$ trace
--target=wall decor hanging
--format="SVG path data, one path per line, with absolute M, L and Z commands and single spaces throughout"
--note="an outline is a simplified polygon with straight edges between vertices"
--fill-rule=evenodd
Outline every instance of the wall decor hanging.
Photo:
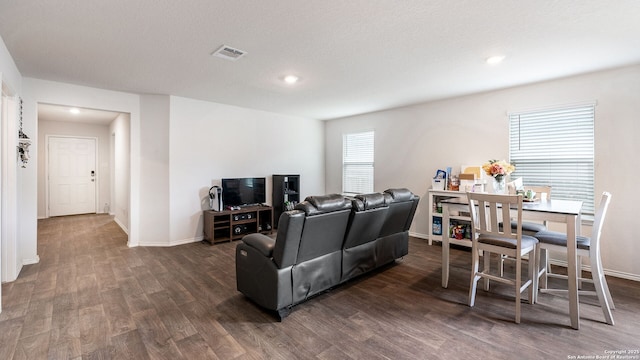
M 19 121 L 18 144 L 17 148 L 18 150 L 18 155 L 19 159 L 22 163 L 21 167 L 26 169 L 26 165 L 29 159 L 29 146 L 31 145 L 31 141 L 29 137 L 23 132 L 23 102 L 21 98 L 19 100 Z

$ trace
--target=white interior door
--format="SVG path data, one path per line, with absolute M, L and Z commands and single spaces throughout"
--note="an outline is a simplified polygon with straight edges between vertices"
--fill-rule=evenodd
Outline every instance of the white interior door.
M 96 213 L 96 139 L 87 138 L 57 137 L 51 136 L 48 141 L 49 161 L 48 167 L 49 183 L 49 216 L 58 216 L 91 213 Z

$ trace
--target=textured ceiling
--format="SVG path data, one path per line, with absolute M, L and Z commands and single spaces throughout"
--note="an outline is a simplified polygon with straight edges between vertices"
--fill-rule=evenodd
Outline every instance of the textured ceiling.
M 614 67 L 640 63 L 640 0 L 591 1 L 587 0 L 479 1 L 441 0 L 258 1 L 186 0 L 86 0 L 64 1 L 38 0 L 0 0 L 0 33 L 23 76 L 135 93 L 167 94 L 319 119 L 329 119 L 415 103 L 541 81 Z M 224 44 L 246 51 L 247 55 L 234 62 L 211 56 L 212 52 Z M 303 79 L 294 86 L 286 85 L 280 80 L 287 73 L 295 73 Z M 497 66 L 487 65 L 483 60 L 495 54 L 506 55 L 505 61 Z
M 79 111 L 75 114 L 70 112 L 71 107 L 52 104 L 38 104 L 38 120 L 43 121 L 52 121 L 75 122 L 107 126 L 120 115 L 120 113 L 101 110 L 81 108 L 74 108 Z

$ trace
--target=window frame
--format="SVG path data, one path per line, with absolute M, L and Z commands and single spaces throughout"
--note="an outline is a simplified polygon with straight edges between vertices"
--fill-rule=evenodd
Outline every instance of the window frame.
M 369 130 L 343 134 L 342 165 L 342 193 L 350 195 L 355 194 L 369 193 L 373 192 L 374 186 L 375 164 L 375 130 Z
M 523 177 L 524 185 L 535 186 L 551 185 L 553 198 L 583 201 L 583 214 L 587 219 L 592 218 L 595 211 L 595 102 L 588 102 L 528 110 L 508 113 L 509 133 L 509 158 L 516 166 L 516 170 L 511 174 L 512 178 Z

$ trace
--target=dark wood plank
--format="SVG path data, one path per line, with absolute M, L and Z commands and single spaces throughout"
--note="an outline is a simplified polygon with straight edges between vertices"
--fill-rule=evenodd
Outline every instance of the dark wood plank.
M 43 299 L 31 299 L 26 317 L 25 316 L 21 337 L 28 337 L 39 334 L 44 332 L 48 332 L 51 328 L 53 309 L 53 303 L 50 298 L 45 298 Z
M 171 338 L 177 341 L 196 334 L 198 332 L 191 323 L 180 310 L 172 299 L 171 299 L 166 291 L 162 291 L 147 295 L 149 299 L 154 305 L 160 319 L 171 336 Z
M 86 354 L 93 353 L 97 350 L 109 346 L 110 342 L 109 324 L 102 304 L 98 305 L 79 309 L 79 318 L 80 334 L 82 354 Z
M 73 359 L 81 356 L 82 352 L 81 346 L 78 302 L 76 294 L 66 293 L 65 294 L 57 295 L 53 298 L 53 306 L 52 321 L 50 335 L 50 346 L 48 352 L 48 358 L 57 359 Z
M 18 342 L 15 353 L 13 359 L 23 359 L 27 360 L 32 359 L 45 359 L 47 355 L 49 347 L 50 334 L 47 332 L 35 335 L 29 337 L 21 338 Z
M 216 318 L 216 314 L 215 310 L 197 301 L 181 305 L 181 310 L 193 325 L 201 336 L 214 351 L 219 358 L 224 359 L 231 359 L 236 358 L 246 353 L 246 351 L 243 347 L 225 328 Z
M 0 359 L 12 359 L 22 330 L 23 323 L 23 319 L 13 319 L 1 322 L 0 341 Z
M 110 339 L 113 346 L 113 358 L 116 359 L 141 359 L 139 360 L 149 359 L 147 351 L 141 336 L 137 330 L 134 330 L 114 336 Z
M 80 272 L 76 278 L 77 291 L 79 303 L 79 305 L 81 308 L 94 306 L 102 304 L 103 300 L 101 298 L 98 284 L 96 274 L 92 273 L 87 274 L 82 272 Z
M 160 359 L 179 359 L 181 355 L 171 336 L 165 327 L 160 318 L 155 310 L 147 310 L 133 315 L 136 325 L 148 353 L 151 358 Z
M 95 265 L 96 277 L 100 291 L 105 291 L 113 289 L 118 288 L 118 282 L 110 264 L 105 262 L 106 263 L 96 263 Z
M 223 358 L 219 358 L 199 334 L 195 334 L 177 341 L 176 344 L 182 355 L 186 359 L 196 359 L 223 360 Z
M 4 289 L 5 284 L 3 284 L 2 299 L 2 313 L 0 313 L 0 321 L 21 317 L 25 316 L 27 312 L 30 298 L 34 288 L 34 284 L 32 280 L 31 282 L 15 283 L 5 287 Z
M 113 289 L 101 293 L 106 317 L 108 320 L 110 332 L 110 336 L 114 336 L 131 331 L 136 329 L 136 325 L 132 318 L 129 308 L 123 295 L 121 289 Z

